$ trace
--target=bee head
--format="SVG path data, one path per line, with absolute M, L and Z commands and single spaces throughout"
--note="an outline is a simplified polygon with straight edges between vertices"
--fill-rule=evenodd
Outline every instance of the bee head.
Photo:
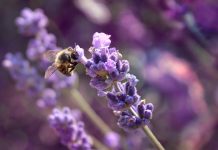
M 75 51 L 71 53 L 71 58 L 75 60 L 77 60 L 79 57 L 78 53 Z

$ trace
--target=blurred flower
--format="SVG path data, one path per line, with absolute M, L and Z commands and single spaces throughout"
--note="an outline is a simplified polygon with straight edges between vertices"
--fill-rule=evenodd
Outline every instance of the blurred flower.
M 211 33 L 211 34 L 215 33 L 217 33 L 213 31 L 218 31 L 218 25 L 217 27 L 218 22 L 217 17 L 218 9 L 218 5 L 216 1 L 212 0 L 206 0 L 202 1 L 200 0 L 196 0 L 191 2 L 187 2 L 183 0 L 186 5 L 189 6 L 195 18 L 197 23 L 199 26 L 201 30 Z
M 46 27 L 48 23 L 48 18 L 46 17 L 41 9 L 37 9 L 33 11 L 32 10 L 28 8 L 24 8 L 21 12 L 21 16 L 17 18 L 15 22 L 18 27 L 20 33 L 26 36 L 29 36 L 36 35 L 38 32 Z
M 187 150 L 202 149 L 208 149 L 210 148 L 205 148 L 205 144 L 210 141 L 210 142 L 214 139 L 212 136 L 215 132 L 217 124 L 215 120 L 217 120 L 210 114 L 206 114 L 205 112 L 205 114 L 199 117 L 199 118 L 195 120 L 187 126 L 185 128 L 182 132 L 179 137 L 180 139 L 179 144 L 177 145 L 179 150 L 183 150 L 183 149 Z M 212 149 L 216 149 L 217 148 L 213 147 Z M 216 145 L 212 145 L 214 146 Z
M 167 52 L 157 51 L 152 51 L 148 56 L 147 64 L 145 65 L 144 76 L 147 82 L 152 86 L 159 90 L 160 93 L 163 94 L 166 99 L 166 103 L 168 104 L 170 109 L 166 112 L 169 120 L 170 126 L 176 129 L 180 129 L 186 125 L 190 121 L 197 116 L 208 111 L 204 99 L 204 91 L 202 85 L 199 80 L 196 74 L 188 63 L 181 59 L 177 58 L 173 55 Z
M 172 21 L 182 21 L 182 17 L 184 14 L 185 13 L 186 13 L 188 9 L 187 8 L 184 4 L 178 3 L 177 1 L 173 0 L 160 0 L 159 2 L 159 6 L 162 11 L 164 18 L 165 16 L 167 20 L 168 19 Z
M 120 138 L 119 134 L 118 134 L 115 132 L 110 132 L 105 135 L 104 140 L 106 142 L 104 142 L 107 146 L 111 148 L 116 149 L 120 146 L 120 141 L 121 143 Z
M 149 38 L 147 34 L 146 27 L 137 17 L 130 9 L 126 9 L 121 12 L 119 16 L 118 23 L 120 28 L 121 34 L 124 33 L 125 33 L 126 36 L 121 36 L 124 38 L 130 39 L 131 41 L 134 40 L 139 41 L 143 41 L 144 43 L 148 43 L 149 39 L 147 38 Z
M 55 91 L 52 89 L 47 88 L 46 90 L 45 88 L 42 92 L 42 94 L 40 98 L 39 100 L 38 98 L 37 105 L 42 108 L 47 107 L 51 107 L 55 106 L 57 100 L 57 96 L 56 91 Z
M 109 22 L 111 18 L 111 14 L 109 9 L 108 8 L 103 2 L 104 1 L 87 0 L 74 0 L 74 3 L 78 8 L 79 9 L 93 22 L 97 24 L 105 24 Z
M 31 96 L 35 96 L 43 90 L 45 86 L 45 84 L 42 77 L 39 75 L 36 69 L 32 67 L 28 61 L 24 59 L 20 53 L 12 54 L 13 53 L 9 53 L 5 55 L 5 59 L 3 61 L 3 65 L 9 72 L 12 78 L 16 81 L 16 85 L 19 90 L 21 90 L 25 91 Z
M 67 107 L 61 108 L 63 109 L 54 108 L 52 114 L 49 115 L 49 122 L 52 128 L 53 127 L 54 128 L 60 137 L 61 138 L 61 142 L 65 145 L 71 150 L 80 149 L 88 150 L 90 149 L 91 150 L 92 142 L 89 137 L 86 133 L 84 129 L 84 124 L 81 122 L 75 119 L 75 118 L 73 113 L 74 112 Z
M 58 48 L 56 44 L 56 39 L 55 35 L 52 34 L 47 32 L 47 30 L 41 30 L 36 36 L 36 37 L 30 40 L 28 44 L 28 47 L 26 52 L 28 59 L 36 61 L 36 60 L 38 61 L 43 60 L 43 53 L 47 50 L 53 50 L 60 49 L 62 48 Z

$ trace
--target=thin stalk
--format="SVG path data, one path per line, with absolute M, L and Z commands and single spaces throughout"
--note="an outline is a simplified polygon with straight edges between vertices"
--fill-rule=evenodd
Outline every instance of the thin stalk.
M 91 136 L 91 137 L 93 141 L 94 146 L 99 150 L 111 150 L 103 144 L 97 139 L 93 136 Z
M 81 94 L 77 89 L 73 88 L 71 94 L 71 95 L 74 99 L 75 102 L 77 102 L 77 104 L 80 108 L 90 119 L 101 131 L 105 136 L 107 133 L 112 131 L 108 125 L 107 127 L 107 125 L 96 113 L 90 106 Z
M 164 148 L 158 140 L 153 133 L 149 128 L 149 127 L 145 125 L 145 126 L 142 127 L 142 128 L 144 132 L 151 141 L 155 147 L 159 150 L 166 150 Z M 138 117 L 138 115 L 132 107 L 130 107 L 130 111 L 136 116 Z

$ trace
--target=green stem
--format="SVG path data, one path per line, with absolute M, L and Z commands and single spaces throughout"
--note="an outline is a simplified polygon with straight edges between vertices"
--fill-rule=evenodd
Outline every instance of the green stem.
M 77 89 L 73 88 L 71 94 L 71 95 L 74 99 L 75 102 L 77 102 L 77 104 L 80 108 L 91 120 L 101 131 L 105 136 L 107 133 L 112 131 L 109 126 L 108 127 L 106 123 L 105 125 L 105 123 L 96 113 L 90 106 L 81 94 Z
M 142 127 L 142 128 L 144 132 L 151 141 L 155 147 L 159 150 L 166 150 L 164 148 L 152 132 L 149 128 L 149 127 L 145 125 L 145 126 Z M 135 116 L 140 117 L 138 115 L 132 107 L 130 107 L 130 110 Z

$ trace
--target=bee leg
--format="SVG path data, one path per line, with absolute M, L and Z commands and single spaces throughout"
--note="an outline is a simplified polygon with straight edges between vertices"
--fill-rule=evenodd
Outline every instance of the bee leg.
M 72 72 L 75 68 L 76 64 L 75 63 L 71 63 L 73 64 L 70 64 L 69 68 L 69 72 Z
M 78 63 L 79 62 L 75 62 L 71 61 L 70 63 L 72 66 L 76 66 Z
M 72 65 L 69 69 L 69 72 L 71 72 L 75 69 L 74 68 Z

